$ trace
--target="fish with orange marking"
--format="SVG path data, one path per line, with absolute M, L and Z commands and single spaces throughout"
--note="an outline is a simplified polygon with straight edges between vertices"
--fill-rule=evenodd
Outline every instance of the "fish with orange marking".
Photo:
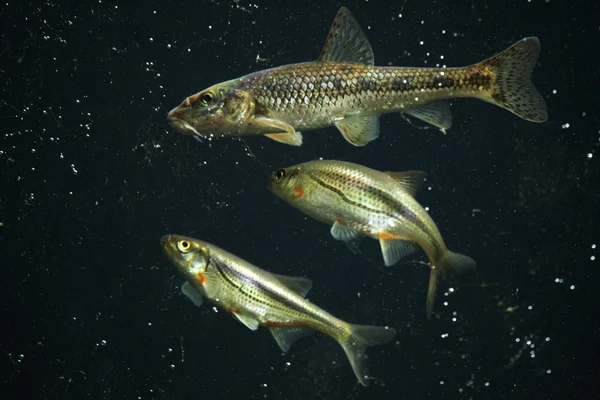
M 268 187 L 275 195 L 312 217 L 331 226 L 331 234 L 336 239 L 351 243 L 365 236 L 373 238 L 379 241 L 386 267 L 393 265 L 403 258 L 421 249 L 425 252 L 430 262 L 431 270 L 427 298 L 427 316 L 431 316 L 433 309 L 438 279 L 449 278 L 468 270 L 474 269 L 476 264 L 470 257 L 449 251 L 435 223 L 422 206 L 415 200 L 414 195 L 425 180 L 426 174 L 421 171 L 393 172 L 381 172 L 360 165 L 342 161 L 330 160 L 317 160 L 279 169 L 270 176 Z M 303 196 L 296 196 L 297 188 L 302 188 Z
M 346 353 L 356 377 L 362 385 L 368 386 L 370 381 L 366 358 L 367 347 L 388 342 L 395 336 L 395 330 L 387 327 L 359 325 L 351 324 L 335 317 L 307 300 L 305 296 L 312 287 L 312 282 L 306 278 L 277 275 L 261 269 L 238 257 L 214 245 L 193 238 L 176 235 L 166 235 L 161 240 L 161 246 L 166 256 L 186 279 L 181 291 L 197 305 L 201 305 L 204 298 L 228 312 L 251 330 L 256 330 L 260 325 L 268 328 L 283 352 L 287 352 L 294 341 L 314 331 L 318 331 L 338 341 Z

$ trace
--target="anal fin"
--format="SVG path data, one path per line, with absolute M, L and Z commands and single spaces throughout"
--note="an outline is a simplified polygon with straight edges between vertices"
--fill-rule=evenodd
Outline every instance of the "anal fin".
M 436 102 L 430 103 L 417 107 L 409 109 L 404 111 L 405 113 L 432 125 L 440 129 L 446 135 L 446 129 L 450 128 L 452 124 L 452 117 L 449 106 L 449 102 L 445 101 L 438 101 Z
M 385 266 L 391 266 L 397 263 L 401 259 L 409 255 L 416 253 L 421 247 L 416 243 L 408 240 L 388 238 L 383 238 L 380 234 L 379 240 L 384 260 Z
M 311 329 L 306 327 L 294 326 L 270 326 L 269 329 L 279 346 L 284 353 L 288 351 L 292 344 L 297 340 L 303 337 L 310 335 L 315 332 Z

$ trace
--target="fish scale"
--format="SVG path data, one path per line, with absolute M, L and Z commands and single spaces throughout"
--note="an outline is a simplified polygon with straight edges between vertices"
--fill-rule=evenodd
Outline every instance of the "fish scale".
M 492 92 L 493 73 L 489 72 L 484 75 L 471 69 L 429 69 L 425 70 L 397 67 L 374 67 L 345 63 L 325 63 L 313 62 L 297 65 L 280 67 L 256 73 L 240 79 L 240 87 L 250 92 L 256 100 L 258 113 L 280 119 L 284 114 L 286 122 L 297 125 L 298 129 L 309 128 L 297 122 L 308 116 L 327 125 L 343 117 L 367 110 L 379 113 L 384 112 L 400 112 L 430 102 L 448 98 L 450 93 L 452 98 L 485 96 Z

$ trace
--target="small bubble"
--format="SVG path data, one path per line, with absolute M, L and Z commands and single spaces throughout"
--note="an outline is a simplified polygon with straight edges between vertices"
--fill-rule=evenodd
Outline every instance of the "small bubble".
M 575 289 L 575 285 L 571 285 L 570 288 L 570 290 L 574 290 Z
M 170 367 L 172 370 L 175 369 L 175 365 L 173 364 L 171 364 Z
M 547 370 L 546 371 L 547 374 L 551 374 L 551 369 L 549 369 Z
M 557 94 L 557 90 L 555 88 L 552 92 L 553 94 Z
M 588 153 L 587 156 L 588 159 L 592 159 L 593 158 L 593 154 L 592 153 Z

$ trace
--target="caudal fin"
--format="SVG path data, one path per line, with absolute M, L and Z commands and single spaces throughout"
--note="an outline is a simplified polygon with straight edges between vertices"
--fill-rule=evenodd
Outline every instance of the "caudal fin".
M 496 78 L 490 97 L 486 97 L 485 100 L 508 110 L 526 120 L 534 122 L 543 122 L 547 120 L 547 108 L 544 100 L 531 81 L 531 74 L 539 55 L 541 46 L 537 37 L 529 37 L 521 40 L 502 52 L 474 66 L 480 68 L 490 68 L 494 73 Z
M 427 298 L 427 305 L 426 309 L 428 318 L 431 317 L 433 310 L 435 301 L 437 284 L 439 278 L 449 278 L 454 277 L 475 269 L 476 263 L 473 259 L 468 256 L 448 251 L 438 264 L 431 269 Z
M 356 325 L 349 324 L 351 329 L 351 335 L 346 339 L 339 341 L 344 350 L 355 374 L 360 383 L 364 386 L 369 386 L 369 379 L 368 366 L 366 352 L 367 347 L 374 345 L 387 343 L 394 338 L 396 332 L 395 329 L 387 327 Z

